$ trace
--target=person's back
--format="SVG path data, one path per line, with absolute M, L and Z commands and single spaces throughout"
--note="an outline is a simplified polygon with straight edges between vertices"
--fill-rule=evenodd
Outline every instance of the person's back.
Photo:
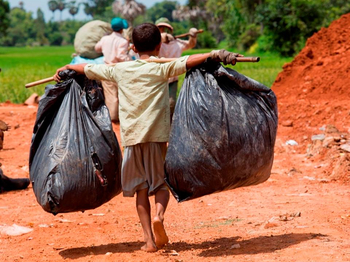
M 127 54 L 129 45 L 129 41 L 125 38 L 124 38 L 122 34 L 124 29 L 128 28 L 128 23 L 123 19 L 116 17 L 111 20 L 111 26 L 113 30 L 111 34 L 103 36 L 100 40 L 95 46 L 95 51 L 103 53 L 104 59 L 105 64 L 111 64 L 119 62 L 122 62 L 130 60 Z

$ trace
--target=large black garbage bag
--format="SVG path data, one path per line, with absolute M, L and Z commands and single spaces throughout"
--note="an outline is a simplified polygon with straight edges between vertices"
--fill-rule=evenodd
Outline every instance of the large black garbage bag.
M 31 143 L 29 164 L 30 170 L 30 177 L 35 195 L 38 202 L 44 210 L 53 214 L 93 209 L 103 204 L 121 192 L 121 164 L 122 160 L 121 151 L 111 123 L 108 110 L 104 103 L 102 90 L 97 83 L 82 76 L 76 76 L 74 71 L 67 70 L 62 73 L 66 80 L 55 85 L 46 86 L 45 93 L 40 100 Z
M 274 148 L 278 122 L 276 97 L 272 90 L 262 84 L 231 69 L 223 67 L 219 63 L 207 62 L 187 73 L 176 105 L 165 163 L 166 181 L 173 195 L 179 202 L 196 198 L 213 193 L 245 186 L 255 185 L 264 182 L 269 178 L 273 162 Z

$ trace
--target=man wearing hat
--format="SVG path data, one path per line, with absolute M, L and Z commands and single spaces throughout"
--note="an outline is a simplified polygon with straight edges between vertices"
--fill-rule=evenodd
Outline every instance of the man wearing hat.
M 95 46 L 96 52 L 103 53 L 104 59 L 105 64 L 112 64 L 126 61 L 130 60 L 128 53 L 129 41 L 122 36 L 123 30 L 128 28 L 128 22 L 124 19 L 116 17 L 111 20 L 111 25 L 113 32 L 109 35 L 103 36 L 99 42 Z M 115 82 L 106 81 L 102 81 L 103 91 L 104 93 L 106 106 L 108 107 L 110 115 L 112 122 L 119 122 L 118 109 L 119 105 L 118 98 L 118 87 Z
M 172 36 L 173 28 L 170 23 L 168 19 L 164 17 L 158 19 L 155 23 L 160 30 L 162 39 L 162 43 L 159 54 L 159 57 L 172 58 L 176 58 L 181 57 L 183 51 L 193 48 L 196 45 L 197 41 L 196 35 L 198 31 L 196 28 L 191 28 L 189 32 L 189 40 L 176 39 Z M 174 77 L 169 79 L 169 96 L 170 114 L 171 120 L 173 114 L 176 102 L 176 98 L 178 86 L 178 77 Z

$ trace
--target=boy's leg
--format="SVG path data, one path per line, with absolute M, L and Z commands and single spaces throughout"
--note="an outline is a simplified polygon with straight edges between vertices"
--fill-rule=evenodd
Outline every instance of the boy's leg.
M 136 206 L 138 214 L 142 227 L 144 234 L 145 245 L 141 248 L 143 250 L 147 252 L 153 252 L 157 251 L 157 248 L 155 244 L 151 226 L 151 209 L 149 200 L 148 195 L 148 189 L 144 189 L 137 191 L 136 202 Z
M 169 200 L 169 191 L 167 190 L 158 190 L 155 194 L 156 215 L 154 218 L 153 223 L 153 227 L 155 235 L 155 242 L 157 247 L 160 248 L 167 244 L 169 240 L 165 230 L 163 222 L 164 220 L 164 214 L 168 204 Z
M 105 103 L 109 111 L 110 117 L 112 122 L 117 123 L 115 122 L 119 122 L 119 109 L 118 90 L 118 86 L 115 82 L 107 81 L 102 81 L 103 93 L 104 93 Z
M 176 98 L 178 86 L 178 81 L 174 81 L 174 82 L 169 83 L 169 97 L 170 115 L 170 120 L 172 123 L 172 118 L 173 116 L 176 103 Z

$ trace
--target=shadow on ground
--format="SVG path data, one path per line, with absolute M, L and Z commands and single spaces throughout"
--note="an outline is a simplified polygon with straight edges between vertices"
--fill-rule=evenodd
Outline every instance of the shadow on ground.
M 277 250 L 281 250 L 308 240 L 322 237 L 326 237 L 326 235 L 310 233 L 292 233 L 288 234 L 265 236 L 261 236 L 245 240 L 239 241 L 239 237 L 225 238 L 219 238 L 211 241 L 207 241 L 199 243 L 176 242 L 169 244 L 164 251 L 174 250 L 179 253 L 192 250 L 204 250 L 197 256 L 204 257 L 216 257 L 233 255 L 248 254 L 271 253 Z M 82 257 L 93 255 L 97 255 L 106 254 L 107 252 L 114 253 L 131 253 L 139 250 L 143 243 L 139 241 L 135 242 L 127 242 L 110 244 L 97 246 L 72 248 L 61 251 L 59 254 L 64 258 L 76 259 Z M 232 248 L 234 244 L 239 244 L 239 248 Z

